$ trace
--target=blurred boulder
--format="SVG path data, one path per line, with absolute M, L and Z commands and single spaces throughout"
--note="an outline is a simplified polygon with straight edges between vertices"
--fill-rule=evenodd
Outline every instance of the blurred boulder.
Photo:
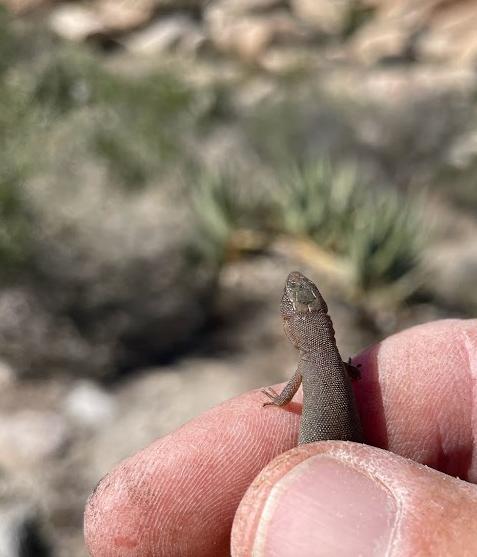
M 15 14 L 20 15 L 27 13 L 36 9 L 43 8 L 49 6 L 52 2 L 52 0 L 1 0 L 0 4 L 2 4 L 9 10 Z
M 368 64 L 390 60 L 413 60 L 441 62 L 451 65 L 473 67 L 477 59 L 477 36 L 475 32 L 477 21 L 477 4 L 469 0 L 461 2 L 444 2 L 437 0 L 429 0 L 417 3 L 410 0 L 396 0 L 391 2 L 373 3 L 374 13 L 367 23 L 360 28 L 352 40 L 352 49 L 357 58 Z
M 292 11 L 296 16 L 321 33 L 329 35 L 333 35 L 342 33 L 347 25 L 350 12 L 356 2 L 353 0 L 291 0 L 291 7 Z
M 91 3 L 87 5 L 68 3 L 55 7 L 49 17 L 49 23 L 52 30 L 62 38 L 79 42 L 97 36 L 105 36 L 121 32 L 125 32 L 144 24 L 151 19 L 152 5 L 143 6 L 139 3 L 132 4 L 125 2 L 113 3 L 106 1 L 99 3 Z
M 275 9 L 283 6 L 283 0 L 217 0 L 214 2 L 208 2 L 209 6 L 212 4 L 220 4 L 222 9 L 229 13 L 233 13 L 237 15 L 248 13 L 258 13 L 271 12 Z
M 0 465 L 13 471 L 23 467 L 30 467 L 34 463 L 38 463 L 59 454 L 66 445 L 71 435 L 63 417 L 53 412 L 48 411 L 20 410 L 22 411 L 2 415 L 0 421 Z
M 262 55 L 269 46 L 277 44 L 286 44 L 303 42 L 310 38 L 309 29 L 294 18 L 286 10 L 277 10 L 261 15 L 237 12 L 234 5 L 228 2 L 216 2 L 207 9 L 205 19 L 207 32 L 214 46 L 221 51 L 238 55 L 244 62 L 254 62 Z
M 409 31 L 401 26 L 397 26 L 392 22 L 374 22 L 363 29 L 352 41 L 351 52 L 360 61 L 366 64 L 372 65 L 379 62 L 404 60 L 409 57 L 412 50 Z
M 15 378 L 15 372 L 13 368 L 5 361 L 0 361 L 0 388 L 4 388 L 10 385 L 14 382 Z
M 201 6 L 205 4 L 204 0 L 183 0 L 178 2 L 169 0 L 124 0 L 120 2 L 113 0 L 98 0 L 85 4 L 69 2 L 54 8 L 50 16 L 50 25 L 54 32 L 60 36 L 70 40 L 81 41 L 91 37 L 123 34 L 136 29 L 145 25 L 157 16 L 165 15 L 167 17 L 170 12 L 176 12 L 176 15 L 196 15 L 201 11 Z
M 64 401 L 64 409 L 67 415 L 78 424 L 84 426 L 93 427 L 104 426 L 114 418 L 117 412 L 116 403 L 114 397 L 95 383 L 88 381 L 81 381 L 74 385 Z
M 156 4 L 155 0 L 139 0 L 133 1 L 129 0 L 118 2 L 115 0 L 100 0 L 95 2 L 94 8 L 98 19 L 104 27 L 104 32 L 124 32 L 138 27 L 147 23 L 152 17 Z
M 474 68 L 477 62 L 477 3 L 470 1 L 465 2 L 445 3 L 437 4 L 432 14 L 429 22 L 419 42 L 419 52 L 422 58 L 438 62 L 445 62 L 452 65 Z
M 89 6 L 70 4 L 64 4 L 53 10 L 49 17 L 49 23 L 51 28 L 56 34 L 65 39 L 75 41 L 82 41 L 92 36 L 104 31 L 104 26 L 93 9 Z
M 195 53 L 205 41 L 205 36 L 200 27 L 193 19 L 186 15 L 180 14 L 162 18 L 141 30 L 137 31 L 126 38 L 124 43 L 127 49 L 136 54 L 141 54 L 145 55 L 161 53 L 176 49 L 182 52 Z

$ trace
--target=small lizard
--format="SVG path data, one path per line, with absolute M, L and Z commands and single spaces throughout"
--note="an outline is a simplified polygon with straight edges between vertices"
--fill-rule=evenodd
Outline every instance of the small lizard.
M 333 326 L 326 304 L 315 284 L 299 272 L 291 272 L 288 277 L 285 286 L 280 308 L 286 335 L 300 353 L 297 370 L 279 395 L 271 388 L 261 391 L 271 399 L 263 405 L 283 406 L 291 400 L 303 382 L 303 407 L 299 439 L 299 445 L 322 440 L 338 440 L 363 441 L 360 421 L 350 380 L 359 378 L 359 370 L 350 363 L 343 362 L 337 348 Z

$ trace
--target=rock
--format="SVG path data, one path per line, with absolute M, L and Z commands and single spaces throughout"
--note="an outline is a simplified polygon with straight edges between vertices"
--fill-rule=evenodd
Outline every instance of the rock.
M 66 4 L 57 7 L 49 16 L 49 24 L 51 28 L 56 34 L 65 39 L 80 42 L 94 35 L 104 32 L 105 28 L 102 22 L 92 8 L 82 5 L 70 4 Z
M 353 5 L 353 0 L 291 0 L 290 4 L 293 14 L 321 33 L 329 35 L 334 35 L 342 33 L 348 22 L 348 18 Z
M 293 75 L 294 72 L 300 72 L 306 67 L 312 68 L 316 61 L 316 56 L 311 48 L 307 50 L 299 46 L 283 47 L 282 46 L 268 48 L 259 59 L 259 66 L 271 74 L 280 75 Z
M 198 25 L 189 17 L 185 15 L 175 15 L 162 18 L 151 25 L 134 33 L 126 38 L 124 42 L 125 47 L 133 53 L 147 55 L 161 53 L 174 49 L 192 53 L 196 52 L 205 41 L 205 36 Z
M 95 36 L 105 36 L 131 30 L 148 21 L 152 17 L 153 3 L 148 1 L 145 5 L 135 3 L 121 2 L 121 3 L 104 0 L 103 2 L 86 5 L 66 4 L 56 7 L 50 15 L 49 22 L 51 29 L 58 35 L 68 40 L 80 42 Z
M 208 9 L 206 15 L 206 25 L 208 34 L 215 47 L 224 52 L 237 54 L 244 62 L 255 62 L 271 44 L 288 44 L 306 41 L 310 36 L 308 29 L 295 20 L 286 11 L 275 11 L 264 16 L 254 15 L 237 16 L 234 12 L 230 12 L 219 2 Z
M 0 388 L 4 388 L 13 383 L 15 379 L 15 372 L 11 366 L 6 362 L 0 360 Z
M 64 402 L 64 408 L 68 416 L 80 425 L 94 427 L 105 426 L 113 419 L 116 414 L 116 406 L 114 398 L 104 390 L 98 387 L 95 383 L 88 381 L 83 381 L 76 384 L 66 398 Z
M 117 0 L 100 0 L 95 3 L 96 16 L 103 26 L 106 33 L 116 33 L 127 32 L 147 23 L 152 18 L 156 3 L 154 0 L 138 0 L 134 1 L 128 0 L 117 2 Z
M 237 15 L 240 14 L 254 13 L 269 12 L 283 5 L 283 0 L 219 0 L 221 8 L 227 12 L 232 13 Z
M 174 2 L 166 0 L 124 0 L 120 2 L 113 0 L 99 0 L 86 5 L 69 3 L 56 7 L 50 15 L 50 26 L 55 33 L 68 40 L 83 41 L 91 37 L 102 36 L 115 36 L 125 34 L 145 25 L 163 10 L 167 13 L 172 10 L 178 13 L 177 17 L 186 17 L 188 11 L 194 14 L 199 11 L 203 2 L 199 0 L 184 0 L 180 2 Z M 166 15 L 166 19 L 174 18 Z
M 2 0 L 1 4 L 5 5 L 6 8 L 16 15 L 22 15 L 35 10 L 46 7 L 51 4 L 51 0 Z
M 393 2 L 378 3 L 374 5 L 375 12 L 371 20 L 358 31 L 352 41 L 352 51 L 360 60 L 370 64 L 389 59 L 410 59 L 433 62 L 439 62 L 472 68 L 477 60 L 477 37 L 475 30 L 477 23 L 477 5 L 473 2 L 453 2 L 445 3 L 433 0 L 418 3 L 408 0 L 397 0 Z
M 162 10 L 168 10 L 185 11 L 188 9 L 192 10 L 200 8 L 206 5 L 211 0 L 123 0 L 124 4 L 131 6 L 136 5 L 142 9 L 146 9 L 150 6 L 160 15 Z M 101 1 L 115 1 L 113 0 L 98 0 Z
M 445 62 L 451 65 L 474 68 L 477 61 L 477 5 L 473 2 L 452 3 L 442 10 L 436 9 L 428 27 L 422 35 L 418 45 L 419 54 L 421 58 L 437 62 Z
M 357 33 L 353 39 L 351 45 L 351 53 L 361 62 L 371 65 L 384 61 L 404 59 L 409 56 L 410 42 L 410 35 L 409 30 L 394 24 L 394 22 L 381 22 L 377 21 L 367 26 Z
M 39 516 L 37 511 L 32 504 L 14 502 L 0 502 L 0 557 L 48 557 L 51 553 L 43 533 Z
M 20 466 L 30 466 L 34 463 L 38 463 L 56 455 L 65 447 L 69 437 L 69 431 L 63 418 L 58 414 L 46 411 L 42 412 L 31 410 L 24 410 L 11 414 L 2 414 L 0 421 L 0 465 L 15 470 Z

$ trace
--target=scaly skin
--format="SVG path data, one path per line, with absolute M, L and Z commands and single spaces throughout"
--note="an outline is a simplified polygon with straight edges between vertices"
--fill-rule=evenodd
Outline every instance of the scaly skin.
M 360 374 L 356 368 L 342 361 L 336 343 L 334 330 L 327 306 L 315 284 L 299 272 L 291 272 L 287 278 L 280 308 L 287 337 L 299 351 L 299 360 L 297 370 L 281 393 L 277 394 L 272 388 L 262 391 L 272 400 L 264 404 L 282 406 L 290 402 L 302 382 L 303 384 L 303 408 L 299 439 L 299 445 L 322 440 L 338 440 L 363 441 L 360 421 L 355 402 L 350 377 L 356 378 Z

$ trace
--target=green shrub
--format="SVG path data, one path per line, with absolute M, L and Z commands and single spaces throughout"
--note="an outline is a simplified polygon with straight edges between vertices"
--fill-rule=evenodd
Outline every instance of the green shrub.
M 253 242 L 240 246 L 240 242 L 233 243 L 234 238 L 241 232 L 250 233 L 254 232 L 261 236 L 267 231 L 271 214 L 271 204 L 267 205 L 259 194 L 255 193 L 232 173 L 218 172 L 219 173 L 202 172 L 190 187 L 191 206 L 195 221 L 193 251 L 210 263 L 220 266 L 234 250 L 249 249 Z
M 356 215 L 354 226 L 354 233 L 349 236 L 348 252 L 352 266 L 354 280 L 357 287 L 365 291 L 384 287 L 395 284 L 416 271 L 418 265 L 423 244 L 422 219 L 419 218 L 420 213 L 417 201 L 412 199 L 406 200 L 396 193 L 387 191 L 373 196 L 369 195 L 366 202 L 362 205 Z
M 115 178 L 119 179 L 120 183 L 129 187 L 139 187 L 145 184 L 149 178 L 160 174 L 165 167 L 187 152 L 184 144 L 186 131 L 193 132 L 196 115 L 194 111 L 194 93 L 175 77 L 167 74 L 158 74 L 130 81 L 117 77 L 104 77 L 98 85 L 97 100 L 99 110 L 93 135 L 93 147 L 96 153 L 106 161 Z
M 0 281 L 8 279 L 12 272 L 17 271 L 27 263 L 31 254 L 32 216 L 27 204 L 17 176 L 3 173 L 0 176 Z
M 285 172 L 277 191 L 276 200 L 284 230 L 295 234 L 307 236 L 326 248 L 339 253 L 346 251 L 347 238 L 354 223 L 354 215 L 362 201 L 363 191 L 359 184 L 356 167 L 348 163 L 333 165 L 328 158 L 322 158 L 315 162 L 300 166 L 294 165 L 292 172 Z
M 348 163 L 333 164 L 326 158 L 293 169 L 283 175 L 276 197 L 280 225 L 283 230 L 295 235 L 308 237 L 325 249 L 346 260 L 349 266 L 354 287 L 362 292 L 391 286 L 404 279 L 416 270 L 423 245 L 419 201 L 413 198 L 406 200 L 391 188 L 379 189 L 360 182 L 356 166 Z

